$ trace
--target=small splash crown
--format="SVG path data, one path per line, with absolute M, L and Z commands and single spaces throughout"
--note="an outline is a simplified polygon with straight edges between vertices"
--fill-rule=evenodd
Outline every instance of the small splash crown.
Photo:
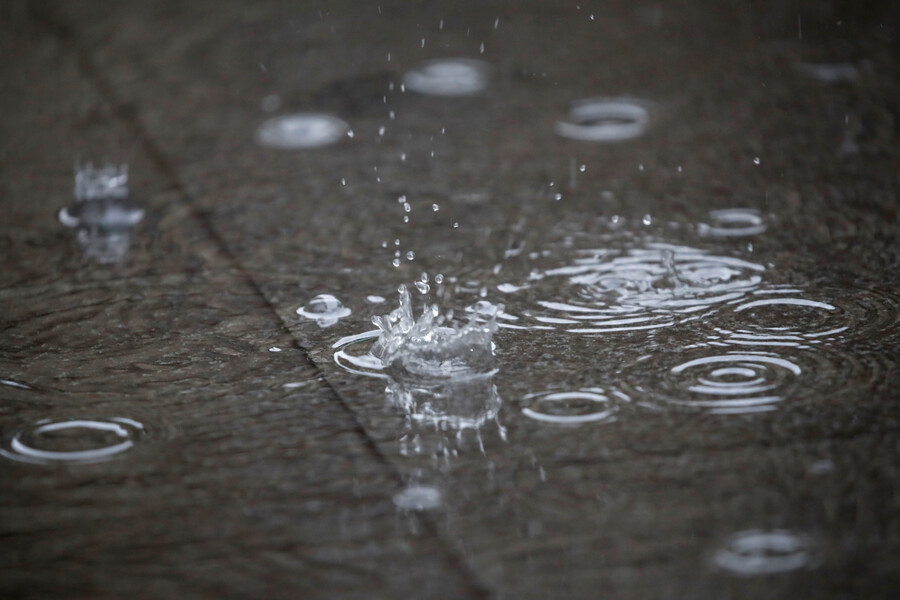
M 101 199 L 125 199 L 129 196 L 128 179 L 128 165 L 124 164 L 119 166 L 107 165 L 101 168 L 95 168 L 89 163 L 83 167 L 76 167 L 74 195 L 76 200 L 80 202 Z

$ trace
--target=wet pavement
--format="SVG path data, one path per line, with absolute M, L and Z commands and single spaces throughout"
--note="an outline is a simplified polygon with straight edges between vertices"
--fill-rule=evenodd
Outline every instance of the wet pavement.
M 0 168 L 3 324 L 0 345 L 0 590 L 1 597 L 416 598 L 893 598 L 900 583 L 900 442 L 898 416 L 900 337 L 898 155 L 900 12 L 889 2 L 855 8 L 845 3 L 380 3 L 346 3 L 7 3 L 2 6 Z M 473 377 L 427 376 L 372 363 L 373 317 L 396 309 L 400 283 L 409 286 L 416 315 L 426 301 L 460 317 L 481 301 L 499 311 L 491 362 Z M 127 165 L 127 197 L 96 201 L 73 196 L 76 172 L 102 177 L 86 166 Z

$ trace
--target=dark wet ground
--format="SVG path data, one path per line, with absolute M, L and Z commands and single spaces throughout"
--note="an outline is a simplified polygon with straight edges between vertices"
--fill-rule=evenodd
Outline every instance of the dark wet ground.
M 1 177 L 2 321 L 0 357 L 0 593 L 1 597 L 416 598 L 893 598 L 900 587 L 900 508 L 898 222 L 898 9 L 892 4 L 679 2 L 662 4 L 521 2 L 121 3 L 2 3 Z M 463 389 L 469 405 L 500 406 L 478 430 L 451 431 L 412 421 L 388 403 L 383 380 L 352 375 L 333 364 L 335 341 L 373 328 L 368 318 L 394 308 L 397 284 L 414 282 L 422 271 L 447 277 L 443 306 L 459 311 L 483 296 L 519 319 L 495 335 L 498 373 L 482 385 Z M 669 256 L 677 270 L 655 281 L 653 299 L 707 298 L 704 313 L 645 312 L 665 326 L 586 333 L 539 318 L 566 318 L 546 302 L 581 303 L 599 288 L 547 273 L 588 260 L 602 276 L 608 260 L 638 258 L 645 270 L 661 269 Z M 84 256 L 55 213 L 72 202 L 73 163 L 129 163 L 132 199 L 146 210 L 124 262 L 110 266 Z M 553 134 L 574 99 L 620 95 L 653 103 L 646 135 L 615 145 L 567 140 Z M 480 57 L 494 68 L 489 89 L 471 98 L 442 98 L 399 91 L 402 74 L 428 58 Z M 254 144 L 255 129 L 270 116 L 310 110 L 329 112 L 350 123 L 354 136 L 327 148 L 285 152 Z M 733 386 L 752 371 L 765 382 L 741 392 L 766 410 L 747 412 L 690 390 L 706 375 Z M 352 314 L 327 328 L 297 316 L 296 308 L 326 292 L 340 299 Z M 709 234 L 721 209 L 746 208 L 764 231 L 728 236 Z M 27 457 L 27 447 L 67 453 L 133 443 L 100 463 Z M 776 558 L 741 556 L 734 535 L 749 531 L 782 543 Z M 698 288 L 708 265 L 731 265 L 728 299 Z M 594 415 L 597 395 L 610 418 L 565 424 L 532 417 Z M 852 75 L 831 83 L 809 76 L 825 64 Z M 546 394 L 586 391 L 579 403 L 555 404 Z M 86 421 L 108 424 L 107 430 L 45 428 Z M 412 204 L 406 224 L 398 195 Z M 398 238 L 402 266 L 390 265 Z

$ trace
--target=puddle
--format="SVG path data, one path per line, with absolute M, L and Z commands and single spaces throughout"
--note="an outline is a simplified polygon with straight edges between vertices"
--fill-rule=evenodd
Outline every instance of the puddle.
M 311 149 L 331 145 L 352 134 L 348 124 L 344 121 L 332 115 L 317 113 L 299 113 L 276 117 L 263 122 L 256 131 L 255 138 L 257 144 L 266 147 L 283 150 Z
M 733 535 L 728 538 L 722 548 L 716 551 L 712 558 L 712 562 L 715 567 L 738 576 L 758 576 L 778 574 L 817 566 L 818 561 L 814 546 L 807 537 L 787 530 L 747 530 Z
M 329 294 L 319 294 L 301 307 L 296 310 L 297 314 L 307 319 L 314 320 L 320 328 L 324 328 L 329 327 L 335 324 L 341 319 L 351 315 L 351 310 L 347 308 L 335 297 Z
M 416 68 L 405 73 L 403 77 L 403 83 L 407 89 L 414 92 L 427 95 L 450 96 L 467 96 L 476 94 L 486 89 L 489 82 L 490 66 L 482 60 L 456 58 L 428 61 Z
M 145 433 L 144 426 L 135 420 L 115 417 L 108 419 L 93 420 L 87 419 L 75 419 L 63 421 L 41 421 L 15 434 L 0 450 L 0 455 L 15 461 L 40 464 L 63 463 L 92 463 L 108 460 L 130 449 Z
M 628 140 L 644 135 L 650 123 L 650 104 L 644 101 L 627 98 L 594 98 L 574 101 L 566 119 L 557 122 L 554 129 L 559 136 L 573 140 L 597 142 L 615 142 Z

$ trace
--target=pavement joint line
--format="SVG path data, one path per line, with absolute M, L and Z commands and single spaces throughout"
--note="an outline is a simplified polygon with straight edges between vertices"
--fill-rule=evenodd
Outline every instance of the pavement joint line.
M 292 338 L 307 360 L 316 370 L 321 379 L 334 395 L 338 403 L 352 418 L 356 429 L 368 451 L 393 474 L 398 483 L 403 483 L 402 474 L 388 457 L 380 450 L 376 442 L 362 424 L 357 414 L 346 401 L 319 366 L 309 355 L 309 351 L 294 334 L 261 288 L 228 247 L 225 241 L 195 204 L 189 192 L 180 177 L 177 169 L 151 137 L 135 111 L 126 109 L 113 88 L 97 67 L 90 54 L 73 29 L 66 23 L 50 14 L 48 9 L 29 4 L 30 18 L 59 40 L 77 59 L 79 68 L 87 81 L 94 86 L 99 96 L 108 102 L 115 118 L 125 126 L 135 138 L 135 145 L 141 147 L 153 165 L 189 207 L 191 215 L 202 227 L 222 254 L 282 325 L 284 331 Z M 424 513 L 419 516 L 432 537 L 440 541 L 449 566 L 458 571 L 477 598 L 489 598 L 493 595 L 480 576 L 454 548 L 454 544 L 440 533 L 440 529 L 433 518 Z

